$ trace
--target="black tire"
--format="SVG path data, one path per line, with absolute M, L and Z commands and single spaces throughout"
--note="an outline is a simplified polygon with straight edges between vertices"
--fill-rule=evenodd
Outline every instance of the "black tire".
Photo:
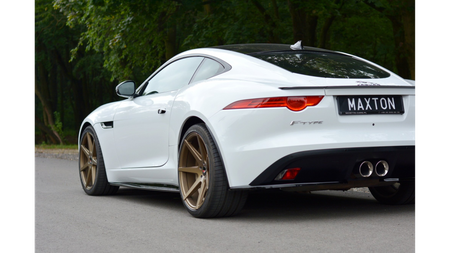
M 97 196 L 102 195 L 108 195 L 116 193 L 120 187 L 116 186 L 111 186 L 108 181 L 107 178 L 100 144 L 94 129 L 90 126 L 87 126 L 81 135 L 79 157 L 79 174 L 82 187 L 85 192 L 89 195 L 93 195 Z
M 415 203 L 415 181 L 404 181 L 390 186 L 376 187 L 369 187 L 369 189 L 374 198 L 381 203 L 386 204 L 392 205 L 411 204 Z
M 179 151 L 178 168 L 180 191 L 181 197 L 184 205 L 190 214 L 195 217 L 200 218 L 222 217 L 234 215 L 241 211 L 246 201 L 248 193 L 247 191 L 234 190 L 230 190 L 223 163 L 219 152 L 211 135 L 204 124 L 197 124 L 189 128 L 183 137 Z

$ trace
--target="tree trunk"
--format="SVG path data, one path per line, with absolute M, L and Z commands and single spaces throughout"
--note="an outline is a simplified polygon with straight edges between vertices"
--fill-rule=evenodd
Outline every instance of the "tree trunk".
M 259 1 L 255 0 L 250 0 L 253 4 L 261 14 L 263 16 L 264 22 L 267 26 L 267 31 L 269 43 L 279 43 L 280 39 L 277 34 L 277 23 L 267 11 L 261 4 Z M 275 10 L 276 12 L 277 10 L 277 6 L 274 6 Z
M 345 3 L 345 1 L 343 0 L 335 0 L 334 3 L 335 5 L 339 5 L 339 6 L 336 10 L 338 11 L 332 11 L 333 14 L 325 20 L 321 30 L 320 39 L 318 45 L 319 48 L 326 48 L 327 46 L 327 42 L 329 39 L 329 31 L 336 17 L 338 12 L 341 10 Z
M 202 2 L 204 10 L 207 15 L 211 15 L 213 11 L 212 12 L 212 8 L 209 0 L 202 0 L 203 4 Z
M 76 124 L 79 125 L 87 114 L 88 112 L 85 110 L 90 107 L 85 107 L 85 103 L 89 103 L 90 99 L 83 99 L 86 98 L 90 98 L 89 94 L 83 92 L 82 82 L 74 76 L 68 63 L 64 60 L 60 52 L 55 50 L 53 52 L 56 60 L 58 64 L 61 67 L 62 73 L 68 78 L 75 101 L 73 110 L 74 109 Z M 81 54 L 80 58 L 84 57 Z
M 415 0 L 406 0 L 406 8 L 403 8 L 402 17 L 402 21 L 404 30 L 405 42 L 405 47 L 406 57 L 409 69 L 411 79 L 415 80 Z
M 324 24 L 321 30 L 321 33 L 319 42 L 318 47 L 321 48 L 326 48 L 326 43 L 328 39 L 328 33 L 331 26 L 336 16 L 334 15 L 325 20 Z
M 168 28 L 167 29 L 167 33 L 165 41 L 165 55 L 166 61 L 168 60 L 177 54 L 176 35 L 176 27 L 175 25 Z
M 316 44 L 316 30 L 318 21 L 318 17 L 310 14 L 306 12 L 293 2 L 288 0 L 288 5 L 292 20 L 293 28 L 294 41 L 292 44 L 297 41 L 302 40 L 302 45 L 315 46 Z
M 401 77 L 406 78 L 411 78 L 411 74 L 407 57 L 406 58 L 407 53 L 406 46 L 404 29 L 401 21 L 401 17 L 397 16 L 387 16 L 391 21 L 393 28 L 394 33 L 395 49 L 395 62 L 398 73 Z
M 61 141 L 61 140 L 57 134 L 55 134 L 55 132 L 43 123 L 42 122 L 38 117 L 35 117 L 35 125 L 43 132 L 49 137 L 50 141 L 54 144 L 58 144 L 58 140 L 60 145 L 64 144 Z
M 48 134 L 49 137 L 53 144 L 57 144 L 59 142 L 62 146 L 63 142 L 60 136 L 59 135 L 54 129 L 54 124 L 52 110 L 48 101 L 45 96 L 43 96 L 37 84 L 37 78 L 36 71 L 34 71 L 33 74 L 33 78 L 32 83 L 33 81 L 32 92 L 38 97 L 41 102 L 44 113 L 47 120 L 47 125 L 43 123 L 35 115 L 33 121 L 34 125 L 38 127 L 39 129 Z

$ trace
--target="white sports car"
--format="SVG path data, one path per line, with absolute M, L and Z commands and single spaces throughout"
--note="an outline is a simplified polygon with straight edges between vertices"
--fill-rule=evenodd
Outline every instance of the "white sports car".
M 274 44 L 242 44 L 190 50 L 180 54 L 165 63 L 137 88 L 133 81 L 124 81 L 116 87 L 117 94 L 126 100 L 103 105 L 93 112 L 82 123 L 79 134 L 79 170 L 82 187 L 88 195 L 114 194 L 122 186 L 145 189 L 180 192 L 182 201 L 190 214 L 196 217 L 217 217 L 234 215 L 243 208 L 248 192 L 253 189 L 288 188 L 300 191 L 329 190 L 345 190 L 356 187 L 368 187 L 378 201 L 388 204 L 414 203 L 415 194 L 415 81 L 405 80 L 388 70 L 361 58 L 344 53 L 302 46 L 300 42 L 294 45 Z

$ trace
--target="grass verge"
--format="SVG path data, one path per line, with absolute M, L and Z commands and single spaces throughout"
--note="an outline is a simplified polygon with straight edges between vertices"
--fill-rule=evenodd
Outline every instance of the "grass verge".
M 35 148 L 42 149 L 74 149 L 76 150 L 78 148 L 76 144 L 65 145 L 47 144 L 38 144 L 40 145 L 35 145 Z

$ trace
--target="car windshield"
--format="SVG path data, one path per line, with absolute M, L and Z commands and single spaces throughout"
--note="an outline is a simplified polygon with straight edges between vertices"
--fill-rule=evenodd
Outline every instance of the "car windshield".
M 295 73 L 319 77 L 336 78 L 353 78 L 364 79 L 385 78 L 390 76 L 389 73 L 373 65 L 349 56 L 336 53 L 310 51 L 294 52 L 285 51 L 283 52 L 275 52 L 251 53 L 250 55 L 278 66 Z

